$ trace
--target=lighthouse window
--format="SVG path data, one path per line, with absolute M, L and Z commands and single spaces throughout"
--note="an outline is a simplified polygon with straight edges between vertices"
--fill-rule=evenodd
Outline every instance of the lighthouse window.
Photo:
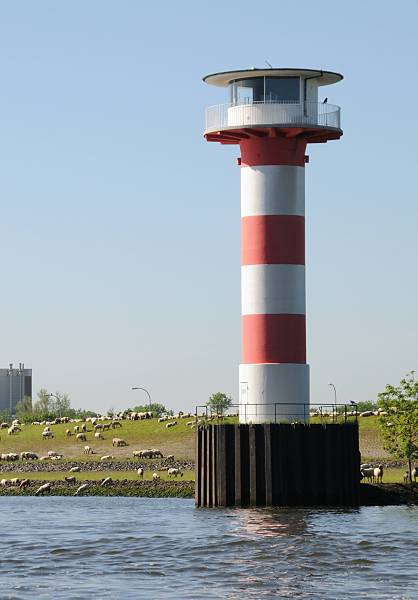
M 270 77 L 265 77 L 265 102 L 300 102 L 300 79 L 297 77 L 282 77 L 278 78 Z
M 255 102 L 264 102 L 264 80 L 263 76 L 258 78 L 243 79 L 241 80 L 235 81 L 230 85 L 231 97 L 231 103 L 236 104 L 243 104 Z

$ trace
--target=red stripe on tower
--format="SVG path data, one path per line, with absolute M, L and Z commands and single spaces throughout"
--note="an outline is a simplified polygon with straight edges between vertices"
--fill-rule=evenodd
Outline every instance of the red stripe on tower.
M 305 220 L 303 216 L 289 215 L 265 215 L 245 217 L 241 218 L 241 234 L 242 244 L 241 261 L 242 265 L 261 264 L 305 264 Z

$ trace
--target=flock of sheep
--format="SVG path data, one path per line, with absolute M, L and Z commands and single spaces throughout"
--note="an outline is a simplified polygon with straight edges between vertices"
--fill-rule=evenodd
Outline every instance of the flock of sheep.
M 122 428 L 121 419 L 136 420 L 150 419 L 154 415 L 150 412 L 140 413 L 135 411 L 127 414 L 119 415 L 110 421 L 105 417 L 89 418 L 84 421 L 80 419 L 71 419 L 67 417 L 63 417 L 50 421 L 33 422 L 32 424 L 44 426 L 41 435 L 43 439 L 53 439 L 54 435 L 51 426 L 65 423 L 76 423 L 72 429 L 68 428 L 65 432 L 66 437 L 74 436 L 77 441 L 83 442 L 87 441 L 88 424 L 92 426 L 95 440 L 104 440 L 102 432 Z M 35 452 L 24 451 L 19 454 L 11 452 L 0 454 L 0 461 L 11 461 L 24 460 L 28 461 L 59 460 L 63 459 L 63 455 L 53 451 L 49 451 L 43 456 L 39 456 Z M 136 450 L 132 452 L 134 458 L 145 459 L 164 458 L 168 461 L 174 461 L 174 455 L 168 455 L 164 457 L 161 449 L 147 449 L 143 450 Z M 31 484 L 29 479 L 10 478 L 12 479 L 0 479 L 0 487 L 14 487 L 22 490 Z M 10 426 L 6 423 L 0 423 L 1 430 L 7 428 L 9 436 L 21 433 L 21 424 L 16 418 Z M 76 466 L 69 469 L 70 475 L 63 478 L 69 484 L 77 483 L 74 473 L 81 473 L 81 467 Z M 51 492 L 53 482 L 47 482 L 39 487 L 35 493 L 37 497 Z M 169 478 L 183 477 L 183 472 L 178 468 L 170 467 L 165 469 Z M 112 447 L 123 447 L 128 445 L 126 441 L 115 436 L 112 440 Z M 78 496 L 89 487 L 90 483 L 82 483 L 75 492 L 73 496 Z M 173 426 L 177 424 L 176 419 L 185 416 L 192 416 L 189 414 L 179 413 L 167 425 Z M 113 482 L 112 477 L 106 477 L 101 481 L 100 486 L 110 486 Z M 93 454 L 94 452 L 91 446 L 85 444 L 83 454 Z M 143 480 L 145 472 L 142 466 L 137 471 L 138 479 Z M 161 480 L 161 476 L 156 472 L 152 472 L 152 481 L 156 482 Z M 100 457 L 101 461 L 113 460 L 115 457 L 109 454 Z M 162 420 L 170 420 L 169 416 Z

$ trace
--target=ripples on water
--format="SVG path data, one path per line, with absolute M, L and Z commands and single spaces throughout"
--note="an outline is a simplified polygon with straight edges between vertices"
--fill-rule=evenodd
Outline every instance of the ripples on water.
M 172 499 L 31 497 L 13 498 L 1 497 L 0 502 L 1 511 L 0 566 L 0 599 L 85 599 L 94 594 L 94 599 L 225 598 L 234 599 L 295 598 L 354 599 L 418 599 L 418 509 L 406 507 L 369 507 L 358 510 L 268 509 L 195 509 L 193 501 Z

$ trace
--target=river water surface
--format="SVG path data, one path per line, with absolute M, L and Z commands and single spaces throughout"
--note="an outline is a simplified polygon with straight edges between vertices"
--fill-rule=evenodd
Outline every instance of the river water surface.
M 294 598 L 355 599 L 359 598 L 392 599 L 418 599 L 418 507 L 367 507 L 356 510 L 281 509 L 195 509 L 192 500 L 88 497 L 73 498 L 63 497 L 0 497 L 1 534 L 0 539 L 0 599 L 95 599 L 223 598 L 234 599 Z

